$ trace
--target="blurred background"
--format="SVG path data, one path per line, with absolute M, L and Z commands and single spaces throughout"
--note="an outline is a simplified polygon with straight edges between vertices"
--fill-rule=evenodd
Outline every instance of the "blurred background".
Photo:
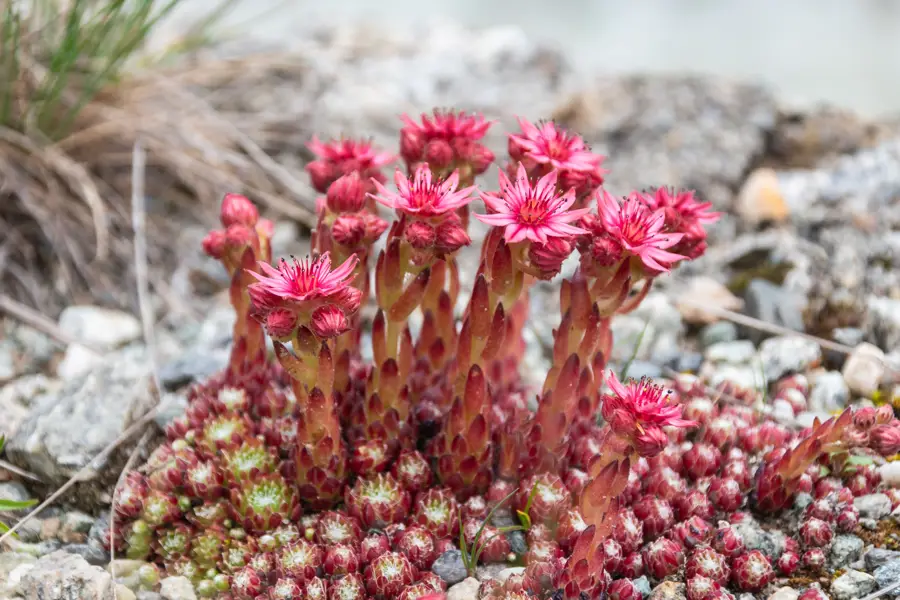
M 335 24 L 365 22 L 396 30 L 409 30 L 445 19 L 471 27 L 514 25 L 538 42 L 561 50 L 574 68 L 587 72 L 628 73 L 690 72 L 753 80 L 769 85 L 785 102 L 803 106 L 827 101 L 870 116 L 900 112 L 900 3 L 896 0 L 739 0 L 727 2 L 700 0 L 626 2 L 602 0 L 455 0 L 439 3 L 416 0 L 330 0 L 322 3 L 308 0 L 257 0 L 236 2 L 219 24 L 230 36 L 251 37 L 289 44 L 314 29 Z M 179 32 L 184 25 L 209 11 L 213 0 L 186 0 L 163 28 L 160 41 Z

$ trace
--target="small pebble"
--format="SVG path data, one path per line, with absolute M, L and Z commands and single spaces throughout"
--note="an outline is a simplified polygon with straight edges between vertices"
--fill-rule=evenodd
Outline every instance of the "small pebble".
M 797 600 L 800 595 L 798 591 L 790 587 L 785 586 L 780 588 L 770 595 L 767 600 Z
M 880 519 L 887 516 L 891 513 L 892 504 L 890 499 L 886 494 L 880 493 L 858 496 L 854 500 L 854 505 L 859 512 L 861 518 Z
M 469 577 L 449 588 L 446 595 L 446 600 L 477 600 L 480 583 L 477 578 Z
M 900 487 L 900 461 L 886 463 L 879 468 L 879 472 L 882 481 L 886 486 L 894 488 Z
M 876 582 L 875 577 L 863 572 L 852 570 L 848 570 L 833 581 L 831 585 L 831 591 L 832 597 L 836 600 L 851 600 L 854 598 L 861 598 L 873 591 L 876 587 Z
M 790 211 L 783 195 L 776 171 L 770 168 L 758 168 L 748 176 L 740 190 L 735 201 L 734 210 L 746 224 L 754 226 L 764 222 L 781 223 L 787 221 L 790 215 Z
M 160 594 L 163 600 L 196 600 L 197 596 L 191 583 L 186 577 L 180 576 L 174 577 L 167 577 L 160 582 Z
M 731 342 L 737 339 L 738 335 L 737 327 L 731 321 L 721 321 L 704 327 L 700 332 L 699 339 L 701 347 L 706 348 L 718 343 Z
M 885 373 L 884 352 L 873 344 L 863 343 L 857 346 L 849 356 L 842 369 L 842 375 L 849 389 L 856 394 L 866 397 L 871 397 L 877 391 Z

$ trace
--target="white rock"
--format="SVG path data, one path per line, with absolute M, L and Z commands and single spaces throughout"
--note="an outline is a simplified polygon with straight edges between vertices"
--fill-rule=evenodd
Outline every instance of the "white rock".
M 859 512 L 861 518 L 881 519 L 891 513 L 892 504 L 890 499 L 886 494 L 880 493 L 873 493 L 854 498 L 854 505 Z
M 498 573 L 496 579 L 497 581 L 504 582 L 510 577 L 514 575 L 519 575 L 524 573 L 525 569 L 524 567 L 511 567 L 503 570 Z
M 470 577 L 449 588 L 446 596 L 447 600 L 477 600 L 480 583 L 475 577 Z
M 61 329 L 76 339 L 88 345 L 111 349 L 115 348 L 138 338 L 141 333 L 141 325 L 138 319 L 127 313 L 95 306 L 70 306 L 63 311 L 59 319 L 59 325 Z
M 80 344 L 72 344 L 67 347 L 63 358 L 57 366 L 56 375 L 62 379 L 71 379 L 84 374 L 100 364 L 104 361 L 104 355 L 97 352 Z
M 785 586 L 780 588 L 770 595 L 767 600 L 797 600 L 800 595 L 798 591 L 790 587 Z
M 884 352 L 873 344 L 863 343 L 857 346 L 850 355 L 844 365 L 842 372 L 845 381 L 851 391 L 859 395 L 869 397 L 877 390 L 885 373 Z
M 875 578 L 873 576 L 863 572 L 850 569 L 832 582 L 831 589 L 832 596 L 837 600 L 851 600 L 854 598 L 860 598 L 872 592 L 877 586 Z
M 900 462 L 890 462 L 883 465 L 879 468 L 879 472 L 882 482 L 889 487 L 897 488 L 900 487 Z
M 788 401 L 781 399 L 777 399 L 773 402 L 771 416 L 778 422 L 787 425 L 793 425 L 795 422 L 795 418 L 794 409 Z
M 174 577 L 167 577 L 160 582 L 160 594 L 164 600 L 196 600 L 197 596 L 191 583 L 186 577 L 180 576 Z

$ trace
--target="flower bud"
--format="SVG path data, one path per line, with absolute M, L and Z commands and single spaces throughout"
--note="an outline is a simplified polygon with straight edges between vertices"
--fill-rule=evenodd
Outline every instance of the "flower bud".
M 255 240 L 256 236 L 254 231 L 245 225 L 236 224 L 228 227 L 225 233 L 225 245 L 227 250 L 239 250 L 252 245 Z
M 351 287 L 347 287 L 335 294 L 329 295 L 329 302 L 338 307 L 346 314 L 351 315 L 357 312 L 360 307 L 362 299 L 362 292 L 355 288 Z
M 366 234 L 366 224 L 363 218 L 356 215 L 341 215 L 335 221 L 332 226 L 332 236 L 335 242 L 342 246 L 353 247 L 357 246 L 364 238 Z
M 900 452 L 900 427 L 896 427 L 891 425 L 878 425 L 870 431 L 871 448 L 883 456 L 891 456 Z
M 435 242 L 435 246 L 438 251 L 448 254 L 455 252 L 462 247 L 470 244 L 471 240 L 462 225 L 454 221 L 449 221 L 440 225 L 437 229 L 437 238 Z
M 892 406 L 888 404 L 886 404 L 879 407 L 876 411 L 876 424 L 885 424 L 889 423 L 893 420 L 894 416 L 894 410 Z
M 413 221 L 406 226 L 405 236 L 407 240 L 414 248 L 422 250 L 431 247 L 434 243 L 436 239 L 436 232 L 434 228 L 427 223 L 420 221 Z
M 424 157 L 426 162 L 433 168 L 441 169 L 447 167 L 452 163 L 454 156 L 453 150 L 448 142 L 438 139 L 429 141 L 425 148 L 425 153 Z
M 326 193 L 330 185 L 335 179 L 335 174 L 331 165 L 327 162 L 323 160 L 318 160 L 310 163 L 305 167 L 310 176 L 313 187 L 320 193 Z
M 226 194 L 222 203 L 220 216 L 222 224 L 226 227 L 233 225 L 243 225 L 251 228 L 255 226 L 259 218 L 259 213 L 257 208 L 247 197 L 237 194 Z
M 362 217 L 366 226 L 365 242 L 372 243 L 380 237 L 388 227 L 388 222 L 372 213 L 363 213 Z
M 407 163 L 412 163 L 416 162 L 421 158 L 425 145 L 423 138 L 416 130 L 409 128 L 405 128 L 401 130 L 400 139 L 400 154 Z
M 220 259 L 224 256 L 226 241 L 226 235 L 224 231 L 220 230 L 213 230 L 206 235 L 202 242 L 202 246 L 205 253 L 209 256 L 215 259 Z
M 542 278 L 549 279 L 558 274 L 564 261 L 572 252 L 573 246 L 572 242 L 563 238 L 552 237 L 548 239 L 547 243 L 543 244 L 534 243 L 529 246 L 529 259 L 531 263 L 541 271 Z
M 326 206 L 334 213 L 348 213 L 357 212 L 364 207 L 366 200 L 366 189 L 357 170 L 342 176 L 329 185 L 327 192 L 326 199 Z
M 341 309 L 333 305 L 326 305 L 318 308 L 313 312 L 311 320 L 310 327 L 314 334 L 321 339 L 328 339 L 336 337 L 350 329 L 350 325 L 348 320 Z
M 266 317 L 265 327 L 270 336 L 276 340 L 283 340 L 290 339 L 293 335 L 296 329 L 298 322 L 297 316 L 293 311 L 282 308 L 271 310 Z
M 864 407 L 857 410 L 853 415 L 853 422 L 856 427 L 863 430 L 867 430 L 874 426 L 876 422 L 876 409 L 873 407 Z
M 475 175 L 479 175 L 484 173 L 488 169 L 495 159 L 495 155 L 485 146 L 477 144 L 468 155 L 468 160 Z
M 617 264 L 623 259 L 623 247 L 611 237 L 605 234 L 594 237 L 591 243 L 590 251 L 591 257 L 596 264 L 601 267 L 609 267 Z
M 664 431 L 657 427 L 648 427 L 641 433 L 634 437 L 634 447 L 639 455 L 649 458 L 658 455 L 666 446 L 668 442 L 668 438 Z

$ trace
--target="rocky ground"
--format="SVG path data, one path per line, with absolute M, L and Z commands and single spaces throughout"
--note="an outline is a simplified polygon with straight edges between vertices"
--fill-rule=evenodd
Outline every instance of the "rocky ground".
M 807 410 L 797 414 L 789 404 L 776 402 L 770 407 L 780 422 L 801 427 L 851 404 L 900 400 L 900 352 L 900 133 L 889 123 L 870 123 L 833 108 L 801 114 L 785 112 L 767 91 L 753 85 L 694 77 L 642 76 L 587 78 L 568 69 L 564 58 L 538 46 L 514 28 L 472 32 L 449 28 L 394 37 L 369 31 L 333 30 L 303 45 L 296 58 L 309 67 L 303 79 L 273 82 L 256 100 L 293 148 L 312 133 L 367 135 L 392 146 L 399 113 L 448 106 L 478 110 L 509 125 L 519 113 L 531 118 L 552 116 L 582 133 L 607 159 L 611 191 L 667 184 L 691 187 L 728 214 L 714 227 L 707 256 L 680 269 L 634 313 L 615 319 L 616 364 L 635 356 L 629 375 L 662 376 L 667 369 L 702 374 L 713 386 L 725 380 L 754 390 L 789 373 L 804 373 L 812 383 Z M 64 346 L 27 325 L 10 320 L 0 322 L 0 434 L 8 437 L 5 460 L 37 477 L 33 481 L 0 468 L 0 499 L 42 498 L 87 466 L 73 491 L 29 523 L 0 552 L 0 598 L 111 598 L 109 557 L 100 543 L 112 487 L 140 435 L 133 436 L 103 461 L 89 461 L 153 406 L 148 390 L 153 367 L 136 317 L 91 306 L 72 306 L 59 317 L 59 327 L 84 344 Z M 173 275 L 173 287 L 185 294 L 189 308 L 162 316 L 156 335 L 158 370 L 167 393 L 149 431 L 155 431 L 183 410 L 185 385 L 221 369 L 227 357 L 232 315 L 223 294 L 223 274 L 199 252 L 202 230 L 185 227 L 183 263 Z M 872 547 L 873 531 L 893 530 L 900 518 L 889 497 L 878 492 L 854 500 L 862 518 L 860 535 L 837 535 L 829 550 L 830 577 L 818 583 L 836 600 L 851 600 L 900 580 L 900 551 Z M 137 562 L 119 559 L 116 566 L 117 598 L 184 600 L 195 595 L 182 577 L 165 579 L 159 592 L 140 591 Z M 849 356 L 795 335 L 771 335 L 718 319 L 710 305 L 832 340 L 853 349 Z M 435 570 L 451 584 L 450 599 L 474 598 L 478 582 L 464 577 L 457 559 L 447 555 Z M 554 324 L 551 319 L 533 322 L 529 371 L 546 371 L 545 349 Z M 303 232 L 286 221 L 277 225 L 275 255 L 304 252 Z M 779 552 L 778 533 L 747 522 L 745 542 L 774 558 Z M 654 587 L 646 579 L 642 591 L 654 599 L 684 599 L 684 585 L 664 582 Z M 543 284 L 533 298 L 535 314 L 557 314 L 554 286 Z M 812 582 L 790 580 L 769 598 L 793 600 Z M 900 487 L 900 462 L 881 467 L 884 485 Z M 482 569 L 481 578 L 508 576 L 510 570 Z M 283 159 L 299 165 L 301 157 L 286 149 Z M 892 548 L 900 548 L 900 535 L 884 537 Z M 499 135 L 490 141 L 502 153 L 506 143 Z M 21 514 L 0 515 L 13 523 Z

